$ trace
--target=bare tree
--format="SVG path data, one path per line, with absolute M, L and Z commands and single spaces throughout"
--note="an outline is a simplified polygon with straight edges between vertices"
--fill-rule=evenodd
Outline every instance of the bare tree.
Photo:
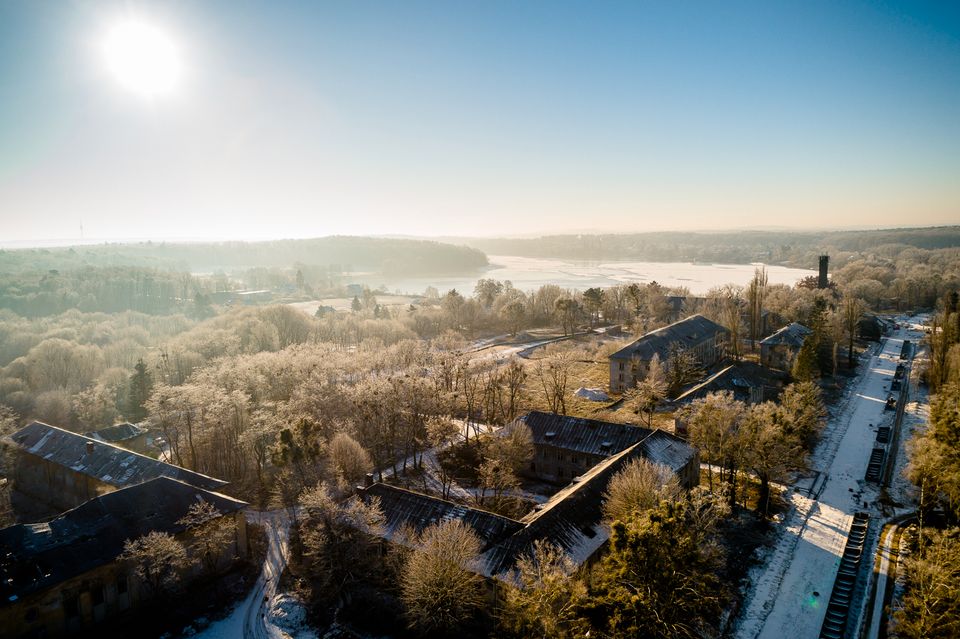
M 710 490 L 714 490 L 712 466 L 720 465 L 720 483 L 726 478 L 733 490 L 731 499 L 735 499 L 736 471 L 741 460 L 741 443 L 739 437 L 739 429 L 747 411 L 744 404 L 734 399 L 731 392 L 712 393 L 701 399 L 695 400 L 681 411 L 688 428 L 690 442 L 701 451 L 703 459 L 711 465 L 708 475 Z
M 905 560 L 905 570 L 908 587 L 900 609 L 894 612 L 897 636 L 907 639 L 945 639 L 958 636 L 960 632 L 960 555 L 960 541 L 955 532 L 932 532 L 928 529 L 923 529 L 919 541 L 919 552 L 914 553 Z
M 742 334 L 741 328 L 742 324 L 741 312 L 742 298 L 741 294 L 742 290 L 739 286 L 726 285 L 722 290 L 722 308 L 721 315 L 723 324 L 730 332 L 730 342 L 734 359 L 740 360 L 742 352 L 741 338 Z
M 595 326 L 599 319 L 600 310 L 602 309 L 605 297 L 603 289 L 595 287 L 586 289 L 583 293 L 583 303 L 590 315 L 591 326 Z
M 493 492 L 493 509 L 498 509 L 502 507 L 505 493 L 518 488 L 520 484 L 519 479 L 514 471 L 500 459 L 487 459 L 481 462 L 478 471 L 480 492 L 477 498 L 478 505 L 485 505 L 488 490 Z
M 526 370 L 523 364 L 514 358 L 505 368 L 503 379 L 506 387 L 505 392 L 505 398 L 506 402 L 504 418 L 505 422 L 510 422 L 515 419 L 519 411 L 519 400 L 527 375 Z
M 190 564 L 184 545 L 168 533 L 153 531 L 134 540 L 126 540 L 121 558 L 132 563 L 137 575 L 148 587 L 154 596 L 161 596 L 171 593 L 179 583 L 181 574 Z
M 177 522 L 187 527 L 190 531 L 192 538 L 190 553 L 199 558 L 201 565 L 208 576 L 212 576 L 216 574 L 229 546 L 233 543 L 235 536 L 235 530 L 230 519 L 222 516 L 215 506 L 209 502 L 202 500 L 191 505 L 187 514 Z
M 437 451 L 436 457 L 435 474 L 441 485 L 441 492 L 444 499 L 448 499 L 454 479 L 453 470 L 447 462 L 442 451 L 461 437 L 461 429 L 455 422 L 448 418 L 440 416 L 434 416 L 427 421 L 427 430 L 429 442 Z
M 853 353 L 854 355 L 854 343 L 859 322 L 865 307 L 863 301 L 857 298 L 851 296 L 844 298 L 842 309 L 843 324 L 848 338 L 848 366 L 852 368 L 854 365 Z
M 503 463 L 503 465 L 515 472 L 519 472 L 527 467 L 534 454 L 533 438 L 529 427 L 521 422 L 514 422 L 500 431 L 497 436 L 490 438 L 487 445 L 486 454 L 487 459 L 494 459 Z
M 560 321 L 565 335 L 574 334 L 576 323 L 581 311 L 580 305 L 573 299 L 566 296 L 556 300 L 554 310 L 556 315 Z
M 673 397 L 677 395 L 683 386 L 699 379 L 703 376 L 704 372 L 699 362 L 694 354 L 674 343 L 670 349 L 668 356 L 666 369 L 667 369 L 666 377 L 669 395 Z
M 760 488 L 756 512 L 766 516 L 769 511 L 771 482 L 785 479 L 790 471 L 797 469 L 803 465 L 804 455 L 803 447 L 799 437 L 787 431 L 778 407 L 768 401 L 751 407 L 741 427 L 741 435 L 743 439 L 744 466 L 751 469 L 760 481 Z
M 571 354 L 566 351 L 548 347 L 545 356 L 536 362 L 535 371 L 549 405 L 551 412 L 566 415 L 566 410 L 565 398 L 567 393 L 569 372 L 573 363 Z
M 377 498 L 366 503 L 355 496 L 338 503 L 325 485 L 320 484 L 302 493 L 299 502 L 304 514 L 299 529 L 307 569 L 321 591 L 330 595 L 342 596 L 344 592 L 362 582 L 377 569 L 377 554 L 378 538 L 384 531 L 385 519 Z
M 648 426 L 652 427 L 652 421 L 657 405 L 666 397 L 668 388 L 667 376 L 659 360 L 659 356 L 655 354 L 648 364 L 646 377 L 637 383 L 636 387 L 627 391 L 625 404 L 635 413 L 645 415 Z
M 522 300 L 516 299 L 506 304 L 501 310 L 501 316 L 508 326 L 511 335 L 514 336 L 522 329 L 526 321 L 526 307 Z
M 365 449 L 355 440 L 346 433 L 340 432 L 333 437 L 328 446 L 328 452 L 332 466 L 343 479 L 350 484 L 355 484 L 363 479 L 365 475 L 373 469 L 372 459 Z

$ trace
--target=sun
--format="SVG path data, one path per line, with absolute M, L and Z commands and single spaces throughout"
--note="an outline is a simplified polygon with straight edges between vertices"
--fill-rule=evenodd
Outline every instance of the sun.
M 152 98 L 170 94 L 176 89 L 181 73 L 181 59 L 176 43 L 160 29 L 138 20 L 129 19 L 116 24 L 109 30 L 103 43 L 103 53 L 109 71 L 123 87 L 143 97 Z

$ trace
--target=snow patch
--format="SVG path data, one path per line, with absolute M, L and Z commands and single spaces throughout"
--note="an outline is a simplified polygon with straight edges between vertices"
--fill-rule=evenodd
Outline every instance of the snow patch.
M 269 621 L 294 639 L 318 639 L 318 634 L 308 626 L 306 619 L 306 610 L 302 602 L 293 596 L 286 594 L 278 594 L 272 599 L 268 615 Z
M 601 402 L 610 400 L 610 398 L 606 392 L 599 388 L 589 388 L 581 387 L 576 390 L 574 394 L 579 397 L 592 401 Z

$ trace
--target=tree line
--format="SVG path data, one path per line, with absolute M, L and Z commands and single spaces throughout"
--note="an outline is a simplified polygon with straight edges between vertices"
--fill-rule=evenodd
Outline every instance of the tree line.
M 904 533 L 903 549 L 906 591 L 894 608 L 894 628 L 897 635 L 906 639 L 954 637 L 960 632 L 960 410 L 960 310 L 958 306 L 958 294 L 954 291 L 945 296 L 931 320 L 926 344 L 927 354 L 921 374 L 932 393 L 928 425 L 911 440 L 907 476 L 916 487 L 919 499 L 918 522 Z

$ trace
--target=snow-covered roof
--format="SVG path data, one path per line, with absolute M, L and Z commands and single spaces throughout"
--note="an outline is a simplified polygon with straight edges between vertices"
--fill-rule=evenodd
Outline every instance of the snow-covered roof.
M 385 537 L 390 539 L 398 529 L 406 525 L 417 531 L 443 520 L 459 519 L 471 527 L 480 539 L 482 548 L 478 573 L 508 581 L 519 557 L 532 552 L 534 541 L 544 539 L 558 546 L 578 565 L 586 561 L 608 540 L 609 530 L 603 521 L 602 506 L 610 479 L 632 459 L 642 457 L 666 466 L 679 474 L 689 464 L 696 461 L 696 451 L 682 440 L 664 431 L 627 427 L 642 435 L 623 448 L 611 450 L 611 454 L 518 521 L 481 510 L 384 484 L 375 484 L 359 491 L 365 501 L 378 496 L 386 521 Z M 593 422 L 598 429 L 623 425 L 565 418 L 570 425 L 579 422 Z
M 639 444 L 641 456 L 650 461 L 668 467 L 675 473 L 679 474 L 696 456 L 696 451 L 688 444 L 679 438 L 661 430 L 655 430 Z
M 587 454 L 600 455 L 610 455 L 625 449 L 650 435 L 651 429 L 624 424 L 614 423 L 538 411 L 532 411 L 517 419 L 530 429 L 535 446 L 549 446 Z
M 799 323 L 794 322 L 780 329 L 760 342 L 761 346 L 768 346 L 787 345 L 797 347 L 802 346 L 805 338 L 813 331 Z
M 120 447 L 40 422 L 32 422 L 12 435 L 10 439 L 22 452 L 45 460 L 117 487 L 123 487 L 141 483 L 157 477 L 170 477 L 207 490 L 214 490 L 225 486 L 228 482 L 201 474 L 184 468 L 156 460 Z
M 381 483 L 376 483 L 360 490 L 365 501 L 374 498 L 378 498 L 385 518 L 385 538 L 392 539 L 399 530 L 409 527 L 418 533 L 429 526 L 445 521 L 458 520 L 469 526 L 481 541 L 483 550 L 520 529 L 523 525 L 514 520 L 486 511 L 397 487 Z
M 764 388 L 764 399 L 769 399 L 777 394 L 786 381 L 784 374 L 761 366 L 753 362 L 743 361 L 726 367 L 700 383 L 693 386 L 673 400 L 673 405 L 682 405 L 701 398 L 713 392 L 731 391 L 736 399 L 749 402 L 752 396 L 751 389 Z
M 675 344 L 685 348 L 691 348 L 707 340 L 730 333 L 727 329 L 700 314 L 696 314 L 667 326 L 651 331 L 609 357 L 615 360 L 630 360 L 635 358 L 644 361 L 650 361 L 655 354 L 664 362 L 669 355 L 670 350 Z
M 145 428 L 129 423 L 121 423 L 95 431 L 85 432 L 84 436 L 104 442 L 121 442 L 133 439 L 147 432 Z

